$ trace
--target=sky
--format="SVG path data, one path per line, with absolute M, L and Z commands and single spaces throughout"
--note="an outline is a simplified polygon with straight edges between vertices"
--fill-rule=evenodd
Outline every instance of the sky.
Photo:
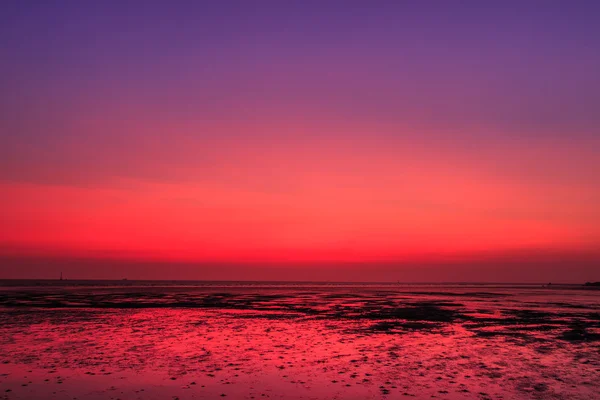
M 600 279 L 600 178 L 600 3 L 587 1 L 405 1 L 255 1 L 103 1 L 6 1 L 0 16 L 0 278 L 56 278 L 62 270 L 73 279 L 201 279 L 401 281 L 580 282 Z

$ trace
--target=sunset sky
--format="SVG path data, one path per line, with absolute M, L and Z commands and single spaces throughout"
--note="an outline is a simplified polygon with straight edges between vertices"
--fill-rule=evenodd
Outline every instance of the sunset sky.
M 56 278 L 61 271 L 73 279 L 83 278 L 419 281 L 578 282 L 600 278 L 600 1 L 504 1 L 500 2 L 288 1 L 141 2 L 127 1 L 8 1 L 2 3 L 0 14 L 0 278 Z

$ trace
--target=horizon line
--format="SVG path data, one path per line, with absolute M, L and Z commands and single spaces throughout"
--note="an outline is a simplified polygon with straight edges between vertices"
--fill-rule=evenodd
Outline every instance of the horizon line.
M 323 284 L 390 284 L 413 285 L 432 285 L 430 284 L 440 285 L 448 284 L 461 285 L 552 285 L 573 286 L 584 285 L 589 282 L 595 282 L 594 280 L 578 283 L 548 282 L 516 282 L 494 281 L 402 281 L 344 281 L 322 280 L 271 280 L 267 279 L 259 280 L 249 280 L 245 279 L 233 280 L 186 279 L 133 279 L 125 278 L 101 279 L 97 278 L 85 279 L 75 279 L 63 278 L 62 280 L 57 278 L 4 278 L 0 277 L 0 281 L 37 281 L 60 282 L 195 282 L 218 283 L 300 283 Z

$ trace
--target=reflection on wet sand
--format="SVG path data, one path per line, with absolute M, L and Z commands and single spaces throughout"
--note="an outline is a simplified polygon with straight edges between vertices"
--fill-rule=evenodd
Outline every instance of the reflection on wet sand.
M 58 399 L 249 398 L 311 399 L 334 398 L 442 398 L 447 399 L 546 398 L 596 399 L 600 386 L 600 291 L 518 288 L 449 288 L 339 287 L 307 286 L 266 288 L 242 287 L 102 287 L 7 289 L 0 291 L 0 395 L 9 399 Z

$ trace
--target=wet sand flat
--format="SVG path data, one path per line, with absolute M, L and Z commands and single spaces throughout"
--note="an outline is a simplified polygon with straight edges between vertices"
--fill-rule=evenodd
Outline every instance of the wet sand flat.
M 600 392 L 600 291 L 510 287 L 430 287 L 289 285 L 220 287 L 214 286 L 140 286 L 4 287 L 0 291 L 0 395 L 6 399 L 200 399 L 211 398 L 256 399 L 402 399 L 407 398 L 474 399 L 597 399 Z

